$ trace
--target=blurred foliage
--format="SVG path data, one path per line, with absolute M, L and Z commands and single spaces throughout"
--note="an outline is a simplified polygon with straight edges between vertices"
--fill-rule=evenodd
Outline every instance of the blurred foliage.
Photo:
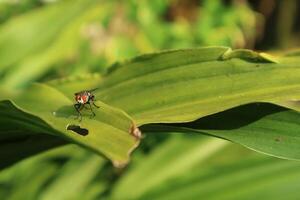
M 130 0 L 126 1 L 66 0 L 0 0 L 0 88 L 9 93 L 25 88 L 32 82 L 41 82 L 64 77 L 81 77 L 91 73 L 105 73 L 109 65 L 117 61 L 127 59 L 138 54 L 165 49 L 219 45 L 241 48 L 270 47 L 289 47 L 299 42 L 299 35 L 295 28 L 299 22 L 297 11 L 299 4 L 295 1 L 289 1 L 289 8 L 295 8 L 296 11 L 289 12 L 281 1 L 256 1 L 237 0 L 229 1 L 187 0 Z M 74 145 L 64 146 L 25 160 L 9 168 L 2 170 L 0 174 L 0 199 L 6 199 L 160 199 L 200 199 L 251 199 L 255 198 L 274 199 L 298 199 L 299 193 L 300 163 L 293 161 L 288 161 L 264 156 L 222 140 L 195 135 L 159 134 L 146 134 L 141 147 L 135 152 L 131 165 L 122 170 L 113 168 L 106 160 Z
M 207 199 L 252 199 L 253 197 L 269 199 L 296 199 L 300 196 L 298 188 L 300 173 L 300 163 L 293 161 L 289 161 L 263 156 L 226 141 L 205 136 L 190 135 L 186 136 L 174 133 L 162 141 L 159 135 L 148 135 L 146 140 L 134 155 L 132 164 L 122 170 L 114 169 L 101 158 L 90 153 L 76 146 L 70 145 L 58 148 L 24 161 L 12 167 L 1 172 L 0 181 L 0 196 L 6 199 L 55 199 L 60 200 L 73 199 L 197 199 L 201 197 Z M 154 149 L 152 140 L 159 140 Z M 151 145 L 151 151 L 146 151 L 147 145 Z
M 161 0 L 147 1 L 138 1 L 132 0 L 124 2 L 116 1 L 95 1 L 91 0 L 83 1 L 62 1 L 58 3 L 45 4 L 39 1 L 25 1 L 21 3 L 0 5 L 2 9 L 14 12 L 9 14 L 0 14 L 3 24 L 0 28 L 0 78 L 0 83 L 5 88 L 11 89 L 22 88 L 32 82 L 39 80 L 48 80 L 54 78 L 96 72 L 104 72 L 106 67 L 113 62 L 128 58 L 138 54 L 162 49 L 192 47 L 207 45 L 220 45 L 236 47 L 244 47 L 248 44 L 253 43 L 255 33 L 256 15 L 246 4 L 236 3 L 230 6 L 224 4 L 219 1 L 204 1 L 201 7 L 192 1 L 191 5 L 182 2 Z M 187 7 L 192 12 L 182 11 L 181 4 Z M 25 10 L 16 11 L 21 8 Z

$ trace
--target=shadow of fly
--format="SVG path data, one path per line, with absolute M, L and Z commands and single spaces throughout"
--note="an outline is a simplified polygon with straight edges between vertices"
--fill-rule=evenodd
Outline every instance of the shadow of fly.
M 78 114 L 79 121 L 83 120 L 82 119 L 82 115 L 80 111 L 84 108 L 91 110 L 92 114 L 91 118 L 95 116 L 95 114 L 92 107 L 93 106 L 97 108 L 100 108 L 94 103 L 95 99 L 95 96 L 91 93 L 94 91 L 98 89 L 99 88 L 94 88 L 96 89 L 87 90 L 78 92 L 74 94 L 75 96 L 76 103 L 74 104 L 74 108 L 75 108 Z M 86 107 L 87 106 L 89 107 Z

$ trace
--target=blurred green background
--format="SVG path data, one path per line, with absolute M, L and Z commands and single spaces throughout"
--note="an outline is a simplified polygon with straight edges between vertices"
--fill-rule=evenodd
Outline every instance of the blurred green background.
M 32 82 L 44 82 L 58 78 L 86 76 L 88 74 L 104 74 L 113 63 L 125 60 L 137 55 L 160 50 L 218 45 L 276 52 L 296 48 L 300 43 L 300 2 L 295 0 L 233 0 L 229 1 L 213 0 L 130 0 L 126 1 L 66 0 L 0 0 L 0 88 L 7 93 L 13 93 L 21 91 Z M 0 199 L 200 199 L 266 199 L 299 198 L 300 172 L 300 163 L 272 158 L 259 154 L 223 140 L 204 136 L 158 133 L 145 135 L 141 145 L 133 154 L 132 162 L 124 169 L 116 169 L 105 159 L 74 145 L 69 145 L 55 149 L 25 160 L 0 172 Z

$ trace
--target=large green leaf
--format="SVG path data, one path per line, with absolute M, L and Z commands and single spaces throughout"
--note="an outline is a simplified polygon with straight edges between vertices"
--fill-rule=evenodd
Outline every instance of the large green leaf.
M 299 58 L 291 56 L 287 57 L 280 57 L 275 59 L 268 55 L 247 50 L 238 50 L 234 51 L 225 47 L 213 47 L 196 49 L 169 51 L 142 56 L 121 64 L 117 64 L 102 78 L 95 76 L 82 77 L 80 81 L 82 85 L 73 78 L 48 82 L 51 87 L 41 86 L 33 86 L 38 88 L 31 89 L 14 101 L 16 105 L 30 113 L 39 117 L 61 132 L 70 139 L 104 154 L 113 160 L 128 160 L 128 152 L 136 144 L 133 137 L 128 136 L 130 131 L 135 127 L 129 117 L 121 117 L 117 114 L 122 120 L 106 117 L 105 113 L 116 113 L 114 108 L 97 110 L 97 119 L 102 122 L 112 124 L 128 134 L 118 134 L 108 137 L 112 133 L 97 138 L 97 146 L 90 140 L 83 139 L 93 136 L 84 137 L 77 135 L 70 135 L 65 129 L 72 119 L 66 118 L 75 113 L 71 106 L 72 93 L 79 90 L 95 87 L 100 88 L 95 92 L 97 98 L 112 106 L 118 107 L 130 114 L 139 126 L 144 124 L 155 123 L 175 123 L 176 127 L 181 122 L 189 122 L 211 114 L 220 112 L 230 108 L 253 102 L 268 102 L 280 104 L 285 101 L 298 99 L 299 95 L 296 91 L 300 89 L 300 72 L 297 66 Z M 296 134 L 297 130 L 287 126 L 284 133 L 279 129 L 283 126 L 274 124 L 275 129 L 271 131 L 272 136 L 265 134 L 265 130 L 256 129 L 254 133 L 261 136 L 260 142 L 255 141 L 257 137 L 252 137 L 249 133 L 240 138 L 238 134 L 232 134 L 232 138 L 227 137 L 228 130 L 224 129 L 224 135 L 218 135 L 222 130 L 217 133 L 210 130 L 209 134 L 232 140 L 259 151 L 281 157 L 299 159 L 299 151 L 294 151 L 289 141 L 295 145 L 299 144 L 296 139 L 280 142 L 281 148 L 274 149 L 274 145 L 288 134 L 292 137 Z M 109 137 L 111 144 L 118 144 L 118 138 L 123 136 L 126 146 L 114 146 L 107 143 L 101 144 Z M 94 120 L 86 120 L 85 128 L 94 131 L 96 126 Z M 290 120 L 296 121 L 298 116 L 291 116 Z M 259 113 L 252 113 L 258 121 Z M 41 105 L 37 102 L 47 102 L 47 106 Z M 285 118 L 284 114 L 280 113 L 279 117 Z M 104 127 L 100 133 L 106 132 Z M 42 88 L 44 88 L 43 92 L 38 92 Z M 55 92 L 52 94 L 47 90 Z M 51 113 L 55 112 L 56 116 Z M 260 126 L 264 125 L 263 121 Z
M 170 51 L 139 57 L 123 64 L 118 64 L 98 83 L 97 97 L 109 104 L 123 109 L 129 113 L 139 125 L 146 124 L 143 130 L 147 130 L 147 123 L 173 123 L 172 127 L 164 127 L 164 132 L 174 130 L 174 126 L 185 132 L 195 131 L 220 137 L 239 143 L 255 150 L 279 157 L 294 159 L 300 159 L 300 152 L 297 147 L 299 143 L 298 132 L 300 127 L 296 124 L 299 118 L 298 112 L 288 111 L 281 108 L 263 104 L 262 106 L 248 106 L 232 111 L 227 114 L 217 114 L 213 117 L 209 117 L 211 126 L 209 130 L 204 127 L 197 127 L 198 123 L 204 125 L 208 120 L 199 118 L 234 107 L 253 102 L 269 102 L 296 109 L 298 104 L 286 103 L 292 100 L 299 99 L 300 79 L 299 63 L 300 58 L 291 56 L 274 58 L 269 55 L 246 50 L 232 50 L 222 47 L 204 48 L 189 50 Z M 69 90 L 57 81 L 49 83 L 63 92 Z M 193 123 L 181 124 L 177 123 L 198 120 Z M 181 128 L 186 126 L 195 126 L 194 129 Z M 152 132 L 160 129 L 152 126 Z M 229 124 L 235 126 L 228 128 Z
M 100 109 L 95 110 L 96 116 L 89 120 L 90 113 L 87 109 L 81 122 L 76 118 L 77 114 L 73 106 L 73 102 L 60 92 L 48 86 L 39 84 L 34 84 L 23 94 L 13 99 L 12 102 L 2 100 L 1 105 L 7 109 L 1 113 L 2 117 L 1 124 L 1 134 L 4 138 L 4 142 L 8 140 L 14 139 L 14 137 L 20 138 L 27 134 L 31 134 L 31 138 L 41 138 L 41 134 L 49 134 L 53 136 L 57 136 L 68 141 L 73 142 L 92 150 L 97 153 L 102 154 L 112 160 L 116 166 L 128 163 L 130 153 L 138 144 L 138 139 L 132 135 L 133 131 L 137 131 L 134 123 L 128 115 L 122 111 L 111 107 L 99 101 L 95 102 L 100 106 Z M 13 150 L 22 152 L 21 146 Z
M 99 89 L 96 93 L 99 98 L 108 104 L 114 106 L 121 108 L 131 115 L 139 124 L 170 122 L 171 123 L 192 121 L 201 117 L 228 109 L 237 106 L 253 102 L 271 102 L 277 103 L 284 100 L 295 99 L 299 99 L 300 95 L 298 92 L 300 88 L 300 68 L 298 67 L 300 60 L 298 57 L 280 57 L 275 59 L 268 55 L 256 53 L 251 51 L 241 50 L 232 51 L 231 49 L 223 47 L 213 47 L 194 49 L 169 51 L 141 56 L 127 62 L 113 66 L 111 72 L 108 73 L 98 85 Z M 51 84 L 63 91 L 65 90 L 57 84 Z
M 142 127 L 142 132 L 167 131 L 180 131 L 185 133 L 190 132 L 195 132 L 203 134 L 207 134 L 226 139 L 243 145 L 253 150 L 277 157 L 283 158 L 300 160 L 300 152 L 299 148 L 300 138 L 300 124 L 299 126 L 300 115 L 298 112 L 290 110 L 270 104 L 264 104 L 251 104 L 235 108 L 209 116 L 201 118 L 193 122 L 187 123 L 151 125 L 146 125 Z

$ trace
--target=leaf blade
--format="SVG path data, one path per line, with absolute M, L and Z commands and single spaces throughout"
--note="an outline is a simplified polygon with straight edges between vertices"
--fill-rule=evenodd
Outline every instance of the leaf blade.
M 88 112 L 84 113 L 84 118 L 80 124 L 76 118 L 76 112 L 72 105 L 72 101 L 55 89 L 45 85 L 39 84 L 34 84 L 22 95 L 13 100 L 15 105 L 24 112 L 28 113 L 39 118 L 46 124 L 49 129 L 45 132 L 45 127 L 40 126 L 42 132 L 46 133 L 61 137 L 70 142 L 74 142 L 108 158 L 117 166 L 122 166 L 128 162 L 130 153 L 139 144 L 139 140 L 130 133 L 135 126 L 133 120 L 124 112 L 109 106 L 100 102 L 97 102 L 101 108 L 96 110 L 95 109 L 96 117 L 90 120 L 86 117 L 91 115 Z M 85 136 L 80 135 L 75 132 L 68 130 L 68 125 L 77 125 L 88 130 L 90 132 Z

